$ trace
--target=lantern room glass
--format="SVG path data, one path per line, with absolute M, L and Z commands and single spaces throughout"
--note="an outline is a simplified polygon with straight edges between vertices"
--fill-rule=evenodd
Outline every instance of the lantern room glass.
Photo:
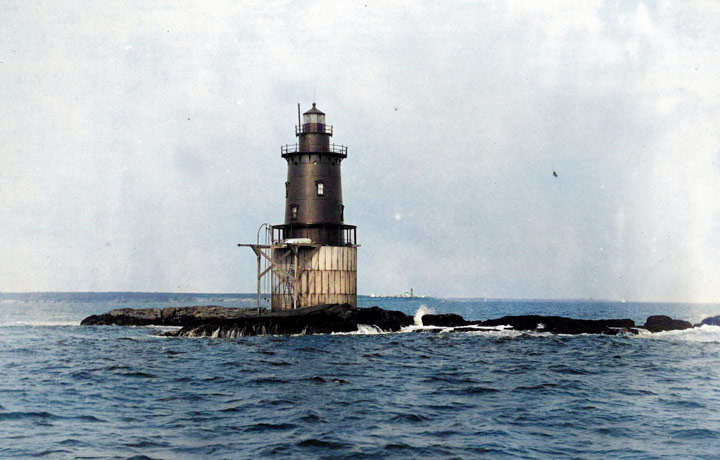
M 307 114 L 303 114 L 303 124 L 325 124 L 325 116 L 324 114 L 314 113 L 305 113 Z

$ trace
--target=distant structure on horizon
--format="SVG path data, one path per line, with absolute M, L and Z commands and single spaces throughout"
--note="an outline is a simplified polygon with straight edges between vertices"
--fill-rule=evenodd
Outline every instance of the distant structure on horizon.
M 357 304 L 357 259 L 356 226 L 344 224 L 344 206 L 342 198 L 341 163 L 347 156 L 347 146 L 331 143 L 334 128 L 326 123 L 324 113 L 313 103 L 312 108 L 301 115 L 298 103 L 298 124 L 295 128 L 297 143 L 281 146 L 281 157 L 287 161 L 288 171 L 285 187 L 285 222 L 279 225 L 264 224 L 259 228 L 256 243 L 237 245 L 251 247 L 257 256 L 257 275 L 258 309 L 270 295 L 270 307 L 274 311 L 294 309 L 326 304 Z M 264 227 L 264 242 L 259 240 Z

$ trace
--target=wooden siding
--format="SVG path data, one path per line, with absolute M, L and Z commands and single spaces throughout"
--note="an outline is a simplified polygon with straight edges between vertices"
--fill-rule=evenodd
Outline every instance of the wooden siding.
M 357 248 L 342 246 L 321 246 L 316 248 L 308 247 L 298 247 L 298 278 L 296 284 L 298 308 L 322 304 L 345 303 L 355 306 L 357 302 Z M 292 279 L 287 280 L 276 271 L 273 272 L 272 310 L 293 309 Z M 279 256 L 288 250 L 282 249 L 272 258 L 279 259 L 279 265 L 290 275 L 295 274 L 294 259 L 291 254 L 284 258 Z

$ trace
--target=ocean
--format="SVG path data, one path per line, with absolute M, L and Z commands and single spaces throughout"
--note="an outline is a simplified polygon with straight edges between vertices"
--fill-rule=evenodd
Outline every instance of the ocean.
M 632 336 L 565 336 L 507 331 L 451 333 L 423 333 L 419 327 L 400 333 L 363 333 L 308 336 L 274 336 L 228 339 L 159 337 L 155 327 L 78 326 L 82 318 L 117 308 L 199 305 L 254 306 L 253 294 L 56 293 L 4 294 L 0 297 L 0 458 L 99 459 L 245 459 L 263 458 L 392 459 L 480 458 L 569 459 L 720 459 L 720 327 L 708 326 L 691 330 Z M 376 305 L 413 314 L 421 308 L 477 319 L 524 314 L 559 315 L 581 318 L 631 318 L 640 324 L 653 313 L 696 322 L 720 313 L 720 305 L 560 301 L 359 297 L 360 306 Z

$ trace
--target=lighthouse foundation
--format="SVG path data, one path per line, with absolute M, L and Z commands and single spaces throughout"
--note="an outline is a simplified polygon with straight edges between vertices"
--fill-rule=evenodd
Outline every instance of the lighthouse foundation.
M 297 245 L 290 244 L 285 247 L 272 249 L 272 258 L 275 262 L 275 266 L 272 270 L 272 282 L 271 307 L 273 311 L 286 310 L 326 304 L 342 304 L 357 305 L 357 246 Z

